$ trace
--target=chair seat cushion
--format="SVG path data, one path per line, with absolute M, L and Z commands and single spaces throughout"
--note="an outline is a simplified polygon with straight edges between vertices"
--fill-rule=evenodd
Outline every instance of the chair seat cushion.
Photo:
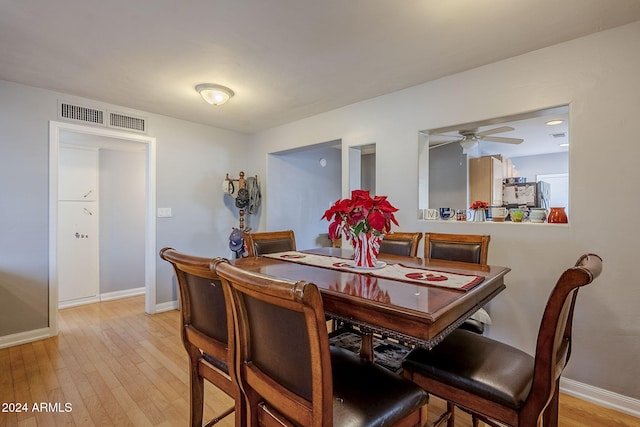
M 417 410 L 428 402 L 428 396 L 426 392 L 408 380 L 383 368 L 361 358 L 348 350 L 332 346 L 330 350 L 331 354 L 333 386 L 333 425 L 343 427 L 367 427 L 390 426 Z
M 419 374 L 455 388 L 467 391 L 486 399 L 516 410 L 522 406 L 530 391 L 533 377 L 534 358 L 525 352 L 505 344 L 465 330 L 456 329 L 446 339 L 431 350 L 421 349 L 412 350 L 403 363 L 403 368 L 407 371 Z

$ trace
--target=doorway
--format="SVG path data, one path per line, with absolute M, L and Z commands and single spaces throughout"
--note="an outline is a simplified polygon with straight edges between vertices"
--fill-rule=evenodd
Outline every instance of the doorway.
M 269 179 L 267 203 L 267 230 L 281 230 L 290 229 L 294 230 L 297 249 L 304 249 L 332 245 L 327 235 L 328 223 L 321 218 L 325 211 L 341 196 L 342 176 L 342 163 L 341 140 L 335 140 L 280 152 L 269 153 L 267 174 Z
M 350 191 L 361 189 L 366 190 L 372 195 L 376 195 L 376 143 L 349 147 L 349 185 Z
M 132 146 L 141 146 L 144 151 L 145 175 L 144 244 L 144 269 L 145 311 L 150 314 L 156 313 L 156 290 L 155 285 L 156 265 L 156 258 L 155 211 L 156 207 L 155 194 L 155 138 L 134 133 L 67 123 L 51 121 L 49 140 L 50 146 L 49 231 L 49 326 L 53 335 L 57 334 L 57 318 L 59 294 L 59 270 L 58 249 L 60 242 L 59 235 L 61 231 L 59 225 L 59 184 L 60 170 L 59 165 L 61 144 L 68 144 L 70 140 L 77 146 L 100 143 L 109 143 L 113 149 L 130 150 Z

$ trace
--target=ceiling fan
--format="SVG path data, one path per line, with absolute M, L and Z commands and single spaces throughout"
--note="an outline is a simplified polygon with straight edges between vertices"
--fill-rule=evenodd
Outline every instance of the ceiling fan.
M 472 150 L 477 147 L 479 141 L 484 141 L 514 144 L 519 144 L 523 142 L 523 139 L 518 138 L 490 136 L 499 133 L 507 132 L 515 130 L 513 127 L 505 126 L 496 128 L 480 132 L 479 133 L 477 128 L 469 129 L 462 129 L 458 131 L 460 136 L 454 137 L 437 133 L 429 134 L 430 141 L 434 141 L 436 143 L 428 147 L 431 149 L 455 142 L 459 142 L 463 149 L 463 153 L 467 154 Z M 452 140 L 446 140 L 442 142 L 437 142 L 437 138 L 456 138 Z

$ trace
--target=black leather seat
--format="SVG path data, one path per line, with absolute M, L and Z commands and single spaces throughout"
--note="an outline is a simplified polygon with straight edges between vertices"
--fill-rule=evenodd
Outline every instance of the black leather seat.
M 248 419 L 240 420 L 242 425 L 319 426 L 330 425 L 345 427 L 417 426 L 421 424 L 421 409 L 427 402 L 428 394 L 410 381 L 388 371 L 344 349 L 330 347 L 321 295 L 317 287 L 312 283 L 283 280 L 242 270 L 226 262 L 221 262 L 213 266 L 222 279 L 228 303 L 228 311 L 233 316 L 228 322 L 234 324 L 235 340 L 229 340 L 236 358 L 230 369 L 232 377 L 236 378 L 246 398 L 242 401 L 248 406 L 239 412 Z
M 482 397 L 513 409 L 521 407 L 531 388 L 534 359 L 531 355 L 512 347 L 466 330 L 456 329 L 441 343 L 431 350 L 419 349 L 413 350 L 404 360 L 403 367 L 412 372 L 418 372 L 422 375 L 428 375 L 436 381 L 444 382 L 452 387 L 476 394 Z
M 429 392 L 447 401 L 448 426 L 454 426 L 454 407 L 457 406 L 472 413 L 475 423 L 478 419 L 495 426 L 494 419 L 502 425 L 534 427 L 538 425 L 539 418 L 544 417 L 544 426 L 558 426 L 558 401 L 560 376 L 570 357 L 573 314 L 578 289 L 590 283 L 602 272 L 602 261 L 597 255 L 589 254 L 581 257 L 572 268 L 567 269 L 558 280 L 549 297 L 539 329 L 535 357 L 511 346 L 468 331 L 457 329 L 431 350 L 418 349 L 411 352 L 403 363 L 403 374 Z

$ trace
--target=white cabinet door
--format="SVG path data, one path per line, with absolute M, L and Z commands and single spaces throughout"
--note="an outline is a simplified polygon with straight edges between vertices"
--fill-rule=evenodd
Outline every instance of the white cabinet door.
M 98 234 L 99 228 L 97 202 L 85 202 L 59 201 L 58 206 L 58 278 L 59 302 L 64 302 L 93 297 L 97 297 L 99 285 L 98 254 Z
M 58 200 L 92 201 L 97 200 L 98 170 L 98 151 L 94 149 L 89 149 L 66 147 L 60 147 L 59 158 L 59 193 Z

